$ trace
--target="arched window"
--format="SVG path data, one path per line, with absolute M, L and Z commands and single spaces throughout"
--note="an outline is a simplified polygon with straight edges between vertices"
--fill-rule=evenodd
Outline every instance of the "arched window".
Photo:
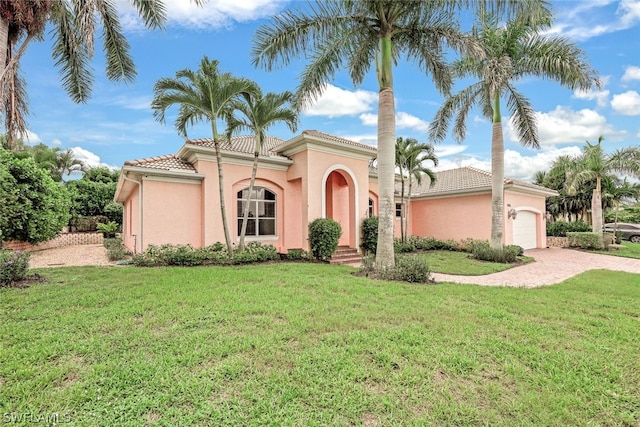
M 369 217 L 373 217 L 375 215 L 374 202 L 372 198 L 369 198 L 368 201 L 368 213 Z
M 242 190 L 237 193 L 237 233 L 239 236 L 241 232 L 244 210 L 248 199 L 249 199 L 249 215 L 246 232 L 246 236 L 272 236 L 276 235 L 276 197 L 274 193 L 263 187 L 254 187 L 252 195 L 248 198 L 249 193 L 248 188 Z

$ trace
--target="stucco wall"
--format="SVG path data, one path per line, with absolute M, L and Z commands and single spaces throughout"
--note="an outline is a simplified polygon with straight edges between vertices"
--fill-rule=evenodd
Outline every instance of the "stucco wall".
M 202 246 L 201 229 L 201 186 L 199 181 L 175 180 L 167 182 L 147 178 L 143 180 L 143 235 L 143 249 L 152 244 L 190 244 L 196 247 Z
M 411 223 L 410 229 L 412 234 L 444 240 L 448 239 L 461 240 L 468 238 L 489 240 L 491 223 L 491 198 L 490 194 L 448 197 L 423 200 L 412 200 L 412 210 L 409 219 Z
M 513 244 L 513 230 L 514 220 L 507 218 L 507 212 L 511 209 L 515 209 L 517 212 L 524 211 L 533 212 L 536 216 L 536 223 L 537 231 L 536 244 L 538 248 L 543 248 L 547 247 L 546 236 L 545 198 L 541 196 L 512 192 L 514 191 L 505 191 L 504 204 L 505 215 L 504 226 L 504 244 Z

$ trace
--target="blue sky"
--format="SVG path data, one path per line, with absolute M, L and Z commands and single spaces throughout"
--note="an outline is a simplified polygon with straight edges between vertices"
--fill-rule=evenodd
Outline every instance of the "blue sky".
M 108 82 L 104 76 L 104 56 L 97 50 L 92 66 L 96 77 L 91 99 L 85 104 L 75 105 L 61 88 L 59 71 L 54 67 L 49 39 L 31 44 L 21 63 L 30 98 L 29 142 L 73 149 L 78 157 L 91 165 L 103 164 L 119 168 L 127 160 L 175 153 L 185 141 L 174 130 L 175 109 L 169 111 L 166 125 L 155 121 L 150 107 L 154 82 L 163 77 L 174 77 L 176 71 L 186 68 L 196 69 L 204 55 L 219 60 L 221 70 L 253 79 L 266 91 L 295 90 L 304 62 L 297 61 L 272 73 L 253 68 L 250 59 L 251 40 L 257 27 L 279 11 L 300 5 L 296 2 L 261 0 L 211 0 L 201 9 L 186 0 L 166 0 L 169 22 L 164 32 L 143 30 L 126 1 L 118 1 L 138 74 L 134 84 Z M 610 152 L 621 147 L 640 144 L 640 0 L 554 1 L 555 22 L 551 31 L 568 37 L 584 50 L 592 66 L 599 71 L 604 84 L 600 90 L 577 94 L 554 83 L 531 78 L 519 82 L 518 87 L 531 101 L 537 113 L 542 148 L 535 150 L 521 147 L 505 125 L 505 168 L 507 176 L 527 180 L 538 170 L 545 170 L 560 154 L 578 154 L 585 140 L 595 142 L 600 134 L 605 136 L 605 149 Z M 356 88 L 345 73 L 338 73 L 318 102 L 302 114 L 298 130 L 313 129 L 374 145 L 376 141 L 377 85 L 373 68 L 362 85 Z M 431 80 L 413 64 L 401 63 L 393 70 L 397 117 L 397 136 L 411 137 L 427 143 L 427 127 L 442 101 Z M 461 145 L 449 140 L 435 146 L 441 162 L 438 170 L 469 165 L 490 171 L 491 125 L 476 113 L 469 116 L 466 139 Z M 190 130 L 189 138 L 211 137 L 209 126 L 199 126 Z M 284 127 L 274 127 L 268 133 L 286 139 L 294 136 Z

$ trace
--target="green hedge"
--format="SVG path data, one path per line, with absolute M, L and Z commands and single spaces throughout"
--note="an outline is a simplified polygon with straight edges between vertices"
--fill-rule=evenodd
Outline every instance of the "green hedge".
M 341 225 L 333 219 L 325 218 L 317 218 L 309 224 L 309 239 L 310 249 L 313 257 L 319 260 L 326 260 L 330 258 L 337 248 L 339 239 L 342 233 Z
M 588 232 L 592 231 L 592 227 L 588 224 L 583 221 L 568 222 L 562 221 L 556 221 L 552 222 L 547 222 L 546 228 L 547 236 L 558 237 L 566 237 L 568 232 Z
M 601 233 L 587 232 L 568 232 L 567 234 L 569 247 L 575 247 L 583 249 L 594 249 L 598 250 L 603 249 L 603 236 Z

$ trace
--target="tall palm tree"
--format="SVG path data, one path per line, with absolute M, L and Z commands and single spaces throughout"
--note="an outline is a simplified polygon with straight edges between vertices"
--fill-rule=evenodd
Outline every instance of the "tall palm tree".
M 456 115 L 453 134 L 458 143 L 465 139 L 466 131 L 466 118 L 471 108 L 477 104 L 485 117 L 492 120 L 493 125 L 491 154 L 492 162 L 492 202 L 491 247 L 501 249 L 503 244 L 504 198 L 504 145 L 502 124 L 501 101 L 505 98 L 518 139 L 522 145 L 539 148 L 539 140 L 534 109 L 528 99 L 514 86 L 517 81 L 529 76 L 540 77 L 555 81 L 571 89 L 589 89 L 593 85 L 600 86 L 597 73 L 584 59 L 584 53 L 564 37 L 541 34 L 540 30 L 548 28 L 551 22 L 551 14 L 533 19 L 529 16 L 520 15 L 502 27 L 497 27 L 495 19 L 480 15 L 481 20 L 479 28 L 472 33 L 482 47 L 483 55 L 467 55 L 453 64 L 453 71 L 456 76 L 477 78 L 477 82 L 446 99 L 430 125 L 430 138 L 435 141 L 441 141 L 445 138 L 452 116 Z
M 56 65 L 61 68 L 63 86 L 74 102 L 85 102 L 90 97 L 93 80 L 93 73 L 89 63 L 94 54 L 96 28 L 102 28 L 103 49 L 106 56 L 106 77 L 114 81 L 132 81 L 136 74 L 134 63 L 129 52 L 130 47 L 123 33 L 114 0 L 13 0 L 0 2 L 0 87 L 2 91 L 0 101 L 3 111 L 7 112 L 7 129 L 13 139 L 25 130 L 26 101 L 26 89 L 18 73 L 18 63 L 32 40 L 42 40 L 46 24 L 50 24 L 54 40 L 52 55 Z M 164 3 L 160 0 L 130 0 L 147 28 L 160 28 L 166 20 Z M 195 0 L 199 5 L 204 0 Z
M 593 144 L 587 141 L 582 154 L 568 167 L 567 184 L 568 191 L 573 195 L 585 183 L 594 179 L 596 183 L 593 191 L 591 200 L 592 222 L 592 231 L 598 233 L 602 232 L 603 220 L 602 197 L 602 182 L 608 174 L 618 173 L 640 178 L 640 146 L 629 147 L 617 150 L 611 154 L 605 153 L 602 144 L 605 136 L 600 136 L 597 143 Z
M 258 166 L 259 156 L 264 144 L 267 130 L 273 125 L 283 121 L 292 132 L 296 132 L 298 121 L 298 111 L 291 107 L 294 100 L 292 92 L 274 93 L 267 93 L 265 96 L 257 86 L 254 93 L 246 93 L 232 105 L 241 116 L 234 115 L 230 118 L 227 131 L 229 135 L 243 130 L 247 130 L 253 133 L 255 138 L 253 164 L 247 199 L 244 208 L 239 244 L 239 250 L 243 250 L 250 208 L 250 199 L 253 192 Z
M 300 106 L 307 106 L 320 96 L 327 84 L 340 68 L 347 68 L 354 85 L 360 85 L 374 62 L 379 88 L 378 115 L 378 140 L 379 222 L 376 264 L 378 268 L 394 267 L 393 243 L 395 144 L 395 110 L 393 88 L 393 67 L 401 58 L 401 54 L 432 76 L 437 89 L 447 93 L 453 82 L 444 61 L 443 49 L 446 43 L 457 51 L 468 46 L 467 40 L 458 30 L 453 11 L 468 6 L 483 8 L 490 7 L 503 10 L 508 6 L 538 12 L 543 3 L 535 0 L 515 1 L 434 0 L 406 1 L 384 0 L 328 0 L 320 2 L 309 2 L 306 8 L 288 11 L 274 17 L 269 24 L 261 26 L 257 31 L 252 52 L 254 65 L 270 70 L 282 65 L 288 65 L 292 59 L 301 56 L 310 61 L 301 74 L 297 95 Z
M 396 166 L 399 170 L 400 174 L 401 188 L 401 238 L 403 242 L 406 241 L 408 225 L 408 220 L 409 210 L 405 208 L 404 198 L 406 193 L 407 195 L 407 205 L 410 206 L 411 202 L 412 187 L 413 179 L 420 185 L 424 176 L 428 176 L 431 186 L 435 185 L 436 179 L 435 173 L 423 164 L 427 161 L 432 161 L 435 167 L 438 165 L 438 159 L 435 154 L 433 145 L 419 143 L 416 139 L 410 138 L 405 139 L 397 137 L 395 157 L 396 161 Z M 408 182 L 408 193 L 405 192 L 405 182 Z
M 203 121 L 210 121 L 217 163 L 220 205 L 221 215 L 225 238 L 229 256 L 234 255 L 228 227 L 224 194 L 222 157 L 220 150 L 220 139 L 226 139 L 225 135 L 218 132 L 217 120 L 221 119 L 228 120 L 235 102 L 244 94 L 251 93 L 257 89 L 254 82 L 248 79 L 235 77 L 229 73 L 221 73 L 218 68 L 218 60 L 210 60 L 204 56 L 197 71 L 186 69 L 176 72 L 175 78 L 163 78 L 157 81 L 154 87 L 154 97 L 152 103 L 155 118 L 164 124 L 166 110 L 175 104 L 179 105 L 178 115 L 175 122 L 175 128 L 180 135 L 187 138 L 187 126 Z

